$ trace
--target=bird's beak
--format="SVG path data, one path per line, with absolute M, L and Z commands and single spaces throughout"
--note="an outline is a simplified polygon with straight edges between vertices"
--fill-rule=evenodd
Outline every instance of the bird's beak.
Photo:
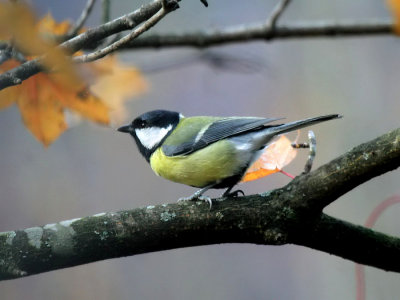
M 117 129 L 117 130 L 121 132 L 128 133 L 132 132 L 133 129 L 131 125 L 125 125 L 127 126 L 123 126 Z

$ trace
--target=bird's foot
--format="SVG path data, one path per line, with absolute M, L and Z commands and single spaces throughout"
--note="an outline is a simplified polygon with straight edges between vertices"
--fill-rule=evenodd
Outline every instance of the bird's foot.
M 207 202 L 209 205 L 211 210 L 212 205 L 212 201 L 210 197 L 202 195 L 201 190 L 200 190 L 198 191 L 192 195 L 188 197 L 182 197 L 178 199 L 178 202 L 185 201 L 194 201 L 199 200 Z
M 241 194 L 243 195 L 241 196 L 245 196 L 244 192 L 241 190 L 235 190 L 237 191 L 229 192 L 231 191 L 227 191 L 221 196 L 226 197 L 238 197 L 240 193 Z

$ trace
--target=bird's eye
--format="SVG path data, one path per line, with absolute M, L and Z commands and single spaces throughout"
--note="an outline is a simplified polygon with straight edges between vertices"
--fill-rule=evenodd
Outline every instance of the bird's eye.
M 142 120 L 139 125 L 141 127 L 139 128 L 144 128 L 146 126 L 146 122 Z

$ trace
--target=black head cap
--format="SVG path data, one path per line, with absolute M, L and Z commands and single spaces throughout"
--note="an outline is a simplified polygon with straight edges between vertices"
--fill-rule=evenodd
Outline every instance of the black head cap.
M 178 124 L 181 116 L 178 112 L 163 110 L 154 110 L 143 114 L 134 119 L 131 124 L 118 128 L 118 131 L 130 133 L 135 140 L 139 150 L 144 157 L 149 162 L 151 154 L 159 147 Z M 140 132 L 142 132 L 141 136 L 138 137 L 138 133 L 140 136 Z M 152 134 L 156 134 L 153 137 Z

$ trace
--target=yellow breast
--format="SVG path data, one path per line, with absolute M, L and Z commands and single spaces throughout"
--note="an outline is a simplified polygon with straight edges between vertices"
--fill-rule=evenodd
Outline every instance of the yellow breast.
M 179 156 L 169 157 L 164 154 L 161 147 L 154 152 L 150 159 L 150 163 L 151 167 L 156 174 L 172 181 L 196 187 L 204 187 L 213 183 L 219 182 L 228 177 L 235 175 L 242 170 L 242 166 L 237 157 L 234 146 L 225 140 L 221 140 L 191 154 L 187 156 Z

